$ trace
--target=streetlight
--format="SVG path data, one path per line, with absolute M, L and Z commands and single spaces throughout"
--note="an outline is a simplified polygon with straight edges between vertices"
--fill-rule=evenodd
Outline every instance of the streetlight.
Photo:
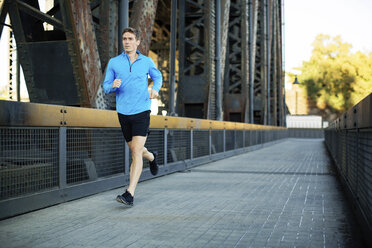
M 295 76 L 295 81 L 292 83 L 295 85 L 297 85 L 302 84 L 298 81 L 297 76 Z
M 299 114 L 298 113 L 298 97 L 297 86 L 295 89 L 295 98 L 296 96 L 295 101 L 295 115 Z M 293 85 L 299 85 L 301 84 L 298 80 L 296 75 L 295 77 L 295 82 L 294 80 Z

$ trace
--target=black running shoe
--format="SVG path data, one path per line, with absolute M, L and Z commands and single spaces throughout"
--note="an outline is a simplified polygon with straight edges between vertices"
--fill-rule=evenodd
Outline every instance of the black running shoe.
M 150 166 L 150 171 L 152 175 L 157 175 L 158 171 L 158 166 L 156 160 L 158 154 L 155 150 L 154 152 L 150 151 L 153 155 L 154 156 L 154 160 L 149 162 Z
M 116 199 L 119 203 L 122 203 L 129 206 L 133 206 L 133 203 L 134 199 L 132 195 L 126 190 L 126 192 L 121 195 L 118 195 Z

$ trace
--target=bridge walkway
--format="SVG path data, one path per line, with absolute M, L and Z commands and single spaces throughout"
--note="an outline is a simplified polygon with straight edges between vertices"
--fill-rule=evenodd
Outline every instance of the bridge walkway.
M 363 247 L 360 231 L 342 190 L 322 139 L 288 139 L 283 142 L 258 150 L 210 163 L 185 171 L 142 182 L 137 186 L 134 208 L 126 208 L 114 200 L 117 194 L 122 193 L 123 189 L 116 189 L 0 221 L 0 247 Z

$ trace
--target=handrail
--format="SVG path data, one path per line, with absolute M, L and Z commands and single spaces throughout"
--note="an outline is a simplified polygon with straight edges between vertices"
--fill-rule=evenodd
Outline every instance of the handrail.
M 365 237 L 371 248 L 372 242 L 372 238 L 370 234 L 372 231 L 372 212 L 371 214 L 372 205 L 371 196 L 369 192 L 372 187 L 372 180 L 370 176 L 372 151 L 371 152 L 372 112 L 372 93 L 339 117 L 325 130 L 325 144 L 335 164 L 342 183 L 352 205 L 362 230 L 365 234 Z
M 0 100 L 0 126 L 26 126 L 49 127 L 58 127 L 62 126 L 69 127 L 103 127 L 107 128 L 111 127 L 118 128 L 120 127 L 118 120 L 116 111 L 95 109 L 79 107 L 73 107 L 57 105 L 17 102 Z M 161 129 L 165 128 L 172 129 L 184 129 L 189 130 L 194 129 L 217 130 L 287 130 L 284 127 L 270 126 L 224 121 L 220 121 L 200 119 L 193 118 L 151 115 L 150 128 L 157 129 Z
M 371 93 L 357 104 L 344 113 L 335 120 L 329 125 L 328 129 L 335 129 L 339 130 L 371 128 L 372 126 L 372 93 Z

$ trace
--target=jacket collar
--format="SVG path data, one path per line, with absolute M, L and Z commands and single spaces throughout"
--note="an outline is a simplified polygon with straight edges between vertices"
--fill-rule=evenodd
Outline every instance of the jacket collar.
M 136 59 L 139 59 L 143 57 L 143 55 L 141 54 L 139 50 L 136 50 L 137 55 L 138 53 L 138 58 Z M 129 60 L 129 58 L 128 54 L 124 51 L 123 50 L 122 55 L 128 58 Z

